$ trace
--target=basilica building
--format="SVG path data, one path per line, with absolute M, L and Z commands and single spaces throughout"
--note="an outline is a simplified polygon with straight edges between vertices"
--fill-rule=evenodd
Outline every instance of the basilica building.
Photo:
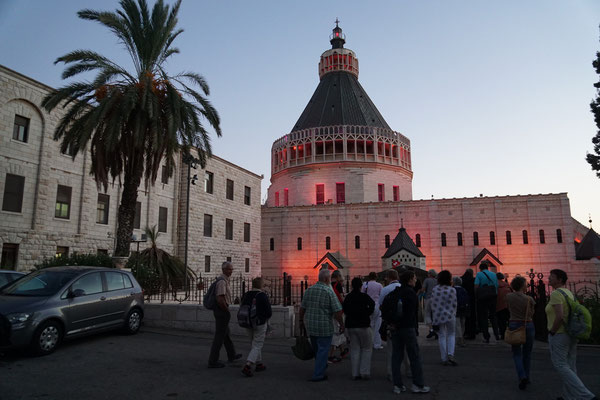
M 406 265 L 422 269 L 446 269 L 461 275 L 467 267 L 475 268 L 482 260 L 488 260 L 496 271 L 510 274 L 548 273 L 553 268 L 563 268 L 573 277 L 598 276 L 600 269 L 600 249 L 577 255 L 578 245 L 587 233 L 595 243 L 599 236 L 572 218 L 567 193 L 467 198 L 412 200 L 412 186 L 411 143 L 408 137 L 390 127 L 359 82 L 359 62 L 355 52 L 345 47 L 345 35 L 337 23 L 330 37 L 331 48 L 322 53 L 318 67 L 320 81 L 313 95 L 290 132 L 274 141 L 271 151 L 271 182 L 266 203 L 262 209 L 261 237 L 262 273 L 268 276 L 287 272 L 294 279 L 315 279 L 320 268 L 339 269 L 346 276 L 362 275 L 400 265 Z

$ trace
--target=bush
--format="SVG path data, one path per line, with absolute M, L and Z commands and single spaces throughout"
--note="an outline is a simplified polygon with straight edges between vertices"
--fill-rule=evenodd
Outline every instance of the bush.
M 156 293 L 160 292 L 161 283 L 159 274 L 157 270 L 149 266 L 144 257 L 137 253 L 131 255 L 126 264 L 126 268 L 130 269 L 132 273 L 144 291 L 145 294 L 149 296 Z
M 114 268 L 112 259 L 109 255 L 92 253 L 86 254 L 75 253 L 69 256 L 51 257 L 46 259 L 40 263 L 35 265 L 36 270 L 59 266 L 92 266 Z

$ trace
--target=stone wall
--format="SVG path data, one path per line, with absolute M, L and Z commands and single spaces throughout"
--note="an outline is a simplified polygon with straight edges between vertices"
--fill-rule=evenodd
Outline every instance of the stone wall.
M 146 303 L 144 307 L 144 324 L 148 326 L 200 332 L 207 332 L 214 333 L 215 326 L 215 322 L 212 310 L 205 309 L 202 305 L 188 304 L 150 304 Z M 272 306 L 272 316 L 268 324 L 273 328 L 272 337 L 277 338 L 286 338 L 294 336 L 294 307 L 290 306 Z M 233 305 L 230 308 L 232 317 L 229 325 L 232 335 L 246 335 L 246 330 L 238 325 L 236 318 L 239 306 Z

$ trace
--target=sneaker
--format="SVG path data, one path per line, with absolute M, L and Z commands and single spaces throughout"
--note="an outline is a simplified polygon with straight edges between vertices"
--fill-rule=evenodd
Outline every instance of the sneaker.
M 400 387 L 396 386 L 394 386 L 393 391 L 394 394 L 399 394 L 403 392 L 406 392 L 407 389 L 406 386 L 402 385 Z
M 255 367 L 255 372 L 260 372 L 266 370 L 266 366 L 265 365 L 261 363 L 257 363 Z
M 443 361 L 442 360 L 441 365 L 445 366 L 449 366 L 452 364 L 448 361 L 450 360 L 445 360 L 447 361 Z
M 248 377 L 252 377 L 253 375 L 253 373 L 250 366 L 249 365 L 245 365 L 242 370 L 242 374 Z
M 525 390 L 527 385 L 527 380 L 528 379 L 524 378 L 520 380 L 518 386 L 520 390 Z
M 359 377 L 363 380 L 370 380 L 370 375 L 364 374 Z
M 455 359 L 454 356 L 449 356 L 448 361 L 448 363 L 452 366 L 457 366 L 458 364 Z
M 349 349 L 348 348 L 344 348 L 341 352 L 341 358 L 343 358 L 349 353 Z
M 427 334 L 426 338 L 429 339 L 433 337 L 438 335 L 434 332 L 436 331 L 430 330 L 428 336 Z
M 428 393 L 430 390 L 431 389 L 427 386 L 418 386 L 414 384 L 413 384 L 411 388 L 411 391 L 414 393 Z
M 236 353 L 238 354 L 235 354 L 233 358 L 228 359 L 228 362 L 233 362 L 241 358 L 242 358 L 242 354 L 240 353 Z

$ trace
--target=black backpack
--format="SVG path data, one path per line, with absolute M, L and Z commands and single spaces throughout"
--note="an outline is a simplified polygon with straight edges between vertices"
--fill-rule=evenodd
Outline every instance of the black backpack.
M 401 291 L 400 287 L 396 287 L 393 291 L 386 295 L 380 307 L 382 319 L 389 324 L 399 323 L 403 316 L 403 303 L 400 295 Z
M 238 323 L 240 327 L 249 328 L 253 328 L 257 326 L 258 322 L 257 309 L 256 307 L 257 297 L 260 292 L 252 291 L 248 291 L 243 297 L 237 315 Z
M 216 308 L 217 304 L 215 291 L 217 282 L 224 279 L 221 277 L 219 277 L 211 284 L 209 288 L 205 294 L 203 298 L 203 305 L 206 309 L 213 310 Z

